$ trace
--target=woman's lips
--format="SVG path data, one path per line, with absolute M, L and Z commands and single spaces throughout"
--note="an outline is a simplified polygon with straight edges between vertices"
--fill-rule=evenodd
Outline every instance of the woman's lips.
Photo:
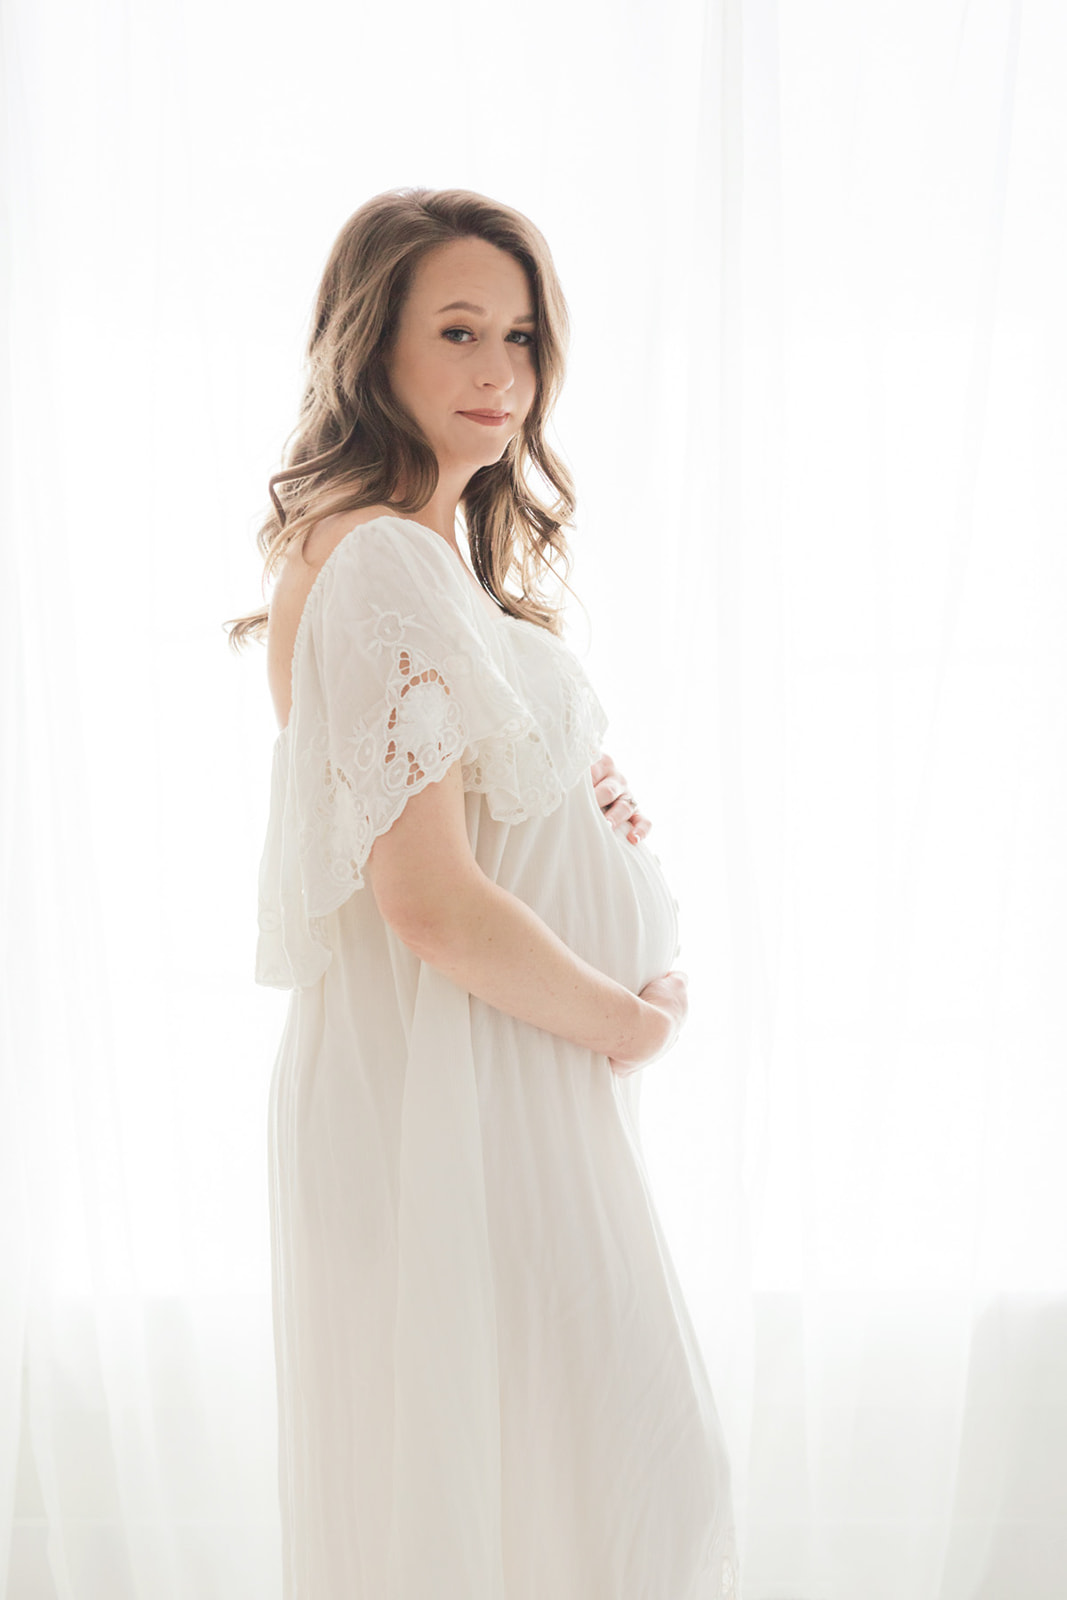
M 462 411 L 458 413 L 484 425 L 499 425 L 507 420 L 508 412 Z

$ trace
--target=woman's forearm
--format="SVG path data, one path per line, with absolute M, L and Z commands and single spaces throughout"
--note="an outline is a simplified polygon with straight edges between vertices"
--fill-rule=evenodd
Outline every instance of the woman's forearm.
M 456 895 L 446 911 L 439 912 L 433 924 L 416 932 L 396 930 L 408 948 L 451 980 L 498 1009 L 601 1055 L 626 1060 L 660 1048 L 668 1038 L 671 1023 L 665 1013 L 577 956 L 525 902 L 479 873 Z

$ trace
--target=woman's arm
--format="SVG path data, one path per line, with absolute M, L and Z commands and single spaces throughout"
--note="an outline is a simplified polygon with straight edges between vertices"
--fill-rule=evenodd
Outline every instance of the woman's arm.
M 505 1012 L 599 1054 L 629 1062 L 640 1062 L 661 1052 L 677 1025 L 667 1012 L 643 1000 L 575 954 L 524 901 L 490 881 L 474 859 L 467 836 L 461 770 L 458 760 L 443 777 L 410 798 L 391 828 L 374 842 L 366 867 L 366 876 L 383 917 L 412 951 L 469 992 Z

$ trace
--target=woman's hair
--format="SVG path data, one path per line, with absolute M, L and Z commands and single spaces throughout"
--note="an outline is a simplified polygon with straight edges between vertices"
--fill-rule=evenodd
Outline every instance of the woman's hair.
M 562 386 L 569 335 L 568 310 L 547 243 L 535 225 L 517 211 L 471 191 L 403 188 L 375 195 L 350 216 L 333 245 L 318 291 L 306 354 L 306 376 L 298 425 L 268 486 L 273 507 L 257 534 L 266 582 L 291 544 L 304 540 L 324 517 L 385 503 L 411 518 L 432 498 L 439 476 L 435 454 L 425 434 L 392 394 L 385 365 L 418 264 L 432 249 L 455 239 L 478 237 L 509 253 L 524 269 L 534 298 L 536 391 L 529 413 L 498 461 L 475 470 L 460 500 L 474 572 L 505 611 L 561 634 L 561 612 L 537 592 L 535 568 L 541 562 L 558 578 L 549 550 L 569 572 L 570 557 L 562 529 L 572 521 L 576 502 L 571 474 L 544 439 L 544 427 Z M 236 648 L 249 636 L 265 637 L 268 613 L 264 610 L 224 623 Z M 525 478 L 531 462 L 556 497 L 548 508 L 533 494 Z M 507 594 L 503 586 L 517 567 L 522 594 Z M 409 488 L 406 500 L 398 497 L 401 483 Z

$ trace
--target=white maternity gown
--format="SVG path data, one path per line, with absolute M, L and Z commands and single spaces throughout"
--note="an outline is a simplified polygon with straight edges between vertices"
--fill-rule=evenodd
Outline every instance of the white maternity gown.
M 350 530 L 318 571 L 296 631 L 290 720 L 274 745 L 269 822 L 261 866 L 256 982 L 292 991 L 270 1086 L 269 1169 L 285 1600 L 740 1600 L 728 1459 L 707 1374 L 648 1187 L 636 1122 L 636 1075 L 620 1079 L 603 1057 L 482 1002 L 411 953 L 382 918 L 361 873 L 372 844 L 414 795 L 461 757 L 470 848 L 486 876 L 531 906 L 574 952 L 633 991 L 670 969 L 679 950 L 677 907 L 654 853 L 605 825 L 591 782 L 607 719 L 576 654 L 543 627 L 486 609 L 444 538 L 422 524 L 386 515 Z

